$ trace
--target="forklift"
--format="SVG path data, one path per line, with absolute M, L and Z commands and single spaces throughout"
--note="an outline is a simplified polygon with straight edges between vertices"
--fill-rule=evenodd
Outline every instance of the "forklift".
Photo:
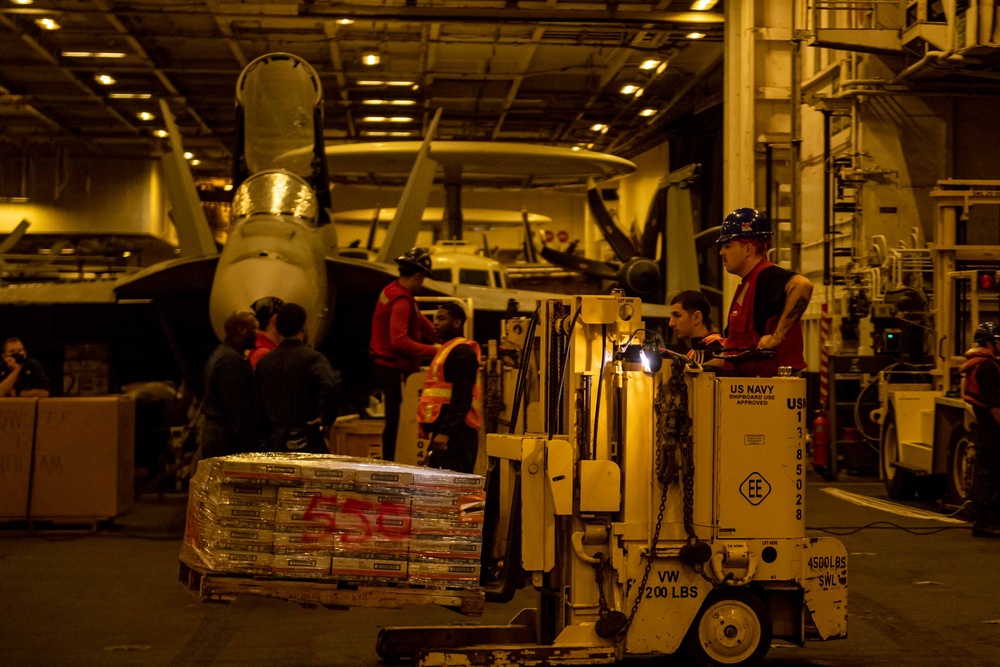
M 506 626 L 385 627 L 377 638 L 376 651 L 386 661 L 409 659 L 420 666 L 613 664 L 626 659 L 686 653 L 700 665 L 757 665 L 775 640 L 801 646 L 807 640 L 839 639 L 847 636 L 847 551 L 839 539 L 805 536 L 806 382 L 787 371 L 772 379 L 725 376 L 662 347 L 660 335 L 644 326 L 641 300 L 614 294 L 544 300 L 532 316 L 504 322 L 504 343 L 515 352 L 504 391 L 506 433 L 487 435 L 488 470 L 482 582 L 487 601 L 509 601 L 517 589 L 531 585 L 538 593 L 537 607 L 523 610 Z

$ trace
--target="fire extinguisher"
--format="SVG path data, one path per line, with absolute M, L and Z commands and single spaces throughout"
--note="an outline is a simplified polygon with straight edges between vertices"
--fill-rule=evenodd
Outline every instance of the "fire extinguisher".
M 829 448 L 830 442 L 829 421 L 822 409 L 817 411 L 816 415 L 812 423 L 812 461 L 815 468 L 827 470 L 829 466 Z

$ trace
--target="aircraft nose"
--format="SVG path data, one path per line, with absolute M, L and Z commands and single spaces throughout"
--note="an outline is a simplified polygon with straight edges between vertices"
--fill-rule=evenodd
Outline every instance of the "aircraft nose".
M 276 296 L 286 303 L 297 303 L 304 307 L 307 313 L 307 330 L 311 341 L 319 341 L 323 332 L 329 306 L 325 276 L 320 277 L 315 271 L 281 259 L 265 255 L 244 257 L 232 263 L 220 263 L 216 271 L 210 298 L 210 316 L 213 329 L 221 341 L 224 337 L 224 321 L 235 310 L 248 309 L 253 302 L 262 297 Z

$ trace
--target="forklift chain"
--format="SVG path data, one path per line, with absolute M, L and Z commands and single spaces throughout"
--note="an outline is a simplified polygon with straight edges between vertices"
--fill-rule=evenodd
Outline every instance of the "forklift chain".
M 669 485 L 678 480 L 678 469 L 677 454 L 679 449 L 681 460 L 680 467 L 683 472 L 684 496 L 684 523 L 691 545 L 697 542 L 693 527 L 693 451 L 690 431 L 691 421 L 688 411 L 688 394 L 684 375 L 686 364 L 676 359 L 671 368 L 671 376 L 668 382 L 669 399 L 665 399 L 662 384 L 658 389 L 654 404 L 656 427 L 655 467 L 657 478 L 661 484 L 661 496 L 652 541 L 653 549 L 658 542 L 664 516 Z M 654 559 L 654 553 L 649 553 L 637 594 L 627 617 L 621 623 L 622 612 L 609 610 L 604 588 L 604 571 L 608 564 L 603 554 L 595 568 L 595 578 L 599 593 L 599 624 L 609 629 L 622 625 L 615 636 L 617 642 L 623 641 L 634 619 L 643 596 Z M 674 437 L 666 437 L 672 430 Z

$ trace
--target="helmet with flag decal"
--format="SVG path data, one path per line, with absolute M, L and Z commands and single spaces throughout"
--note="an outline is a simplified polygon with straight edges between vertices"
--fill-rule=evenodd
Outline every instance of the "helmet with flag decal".
M 396 258 L 395 262 L 400 266 L 400 275 L 412 275 L 419 272 L 427 276 L 432 275 L 432 265 L 429 251 L 425 248 L 415 246 L 402 255 Z
M 723 244 L 733 240 L 750 240 L 767 241 L 772 234 L 771 223 L 763 212 L 753 208 L 738 208 L 727 215 L 722 224 L 720 236 L 717 241 L 718 244 Z

